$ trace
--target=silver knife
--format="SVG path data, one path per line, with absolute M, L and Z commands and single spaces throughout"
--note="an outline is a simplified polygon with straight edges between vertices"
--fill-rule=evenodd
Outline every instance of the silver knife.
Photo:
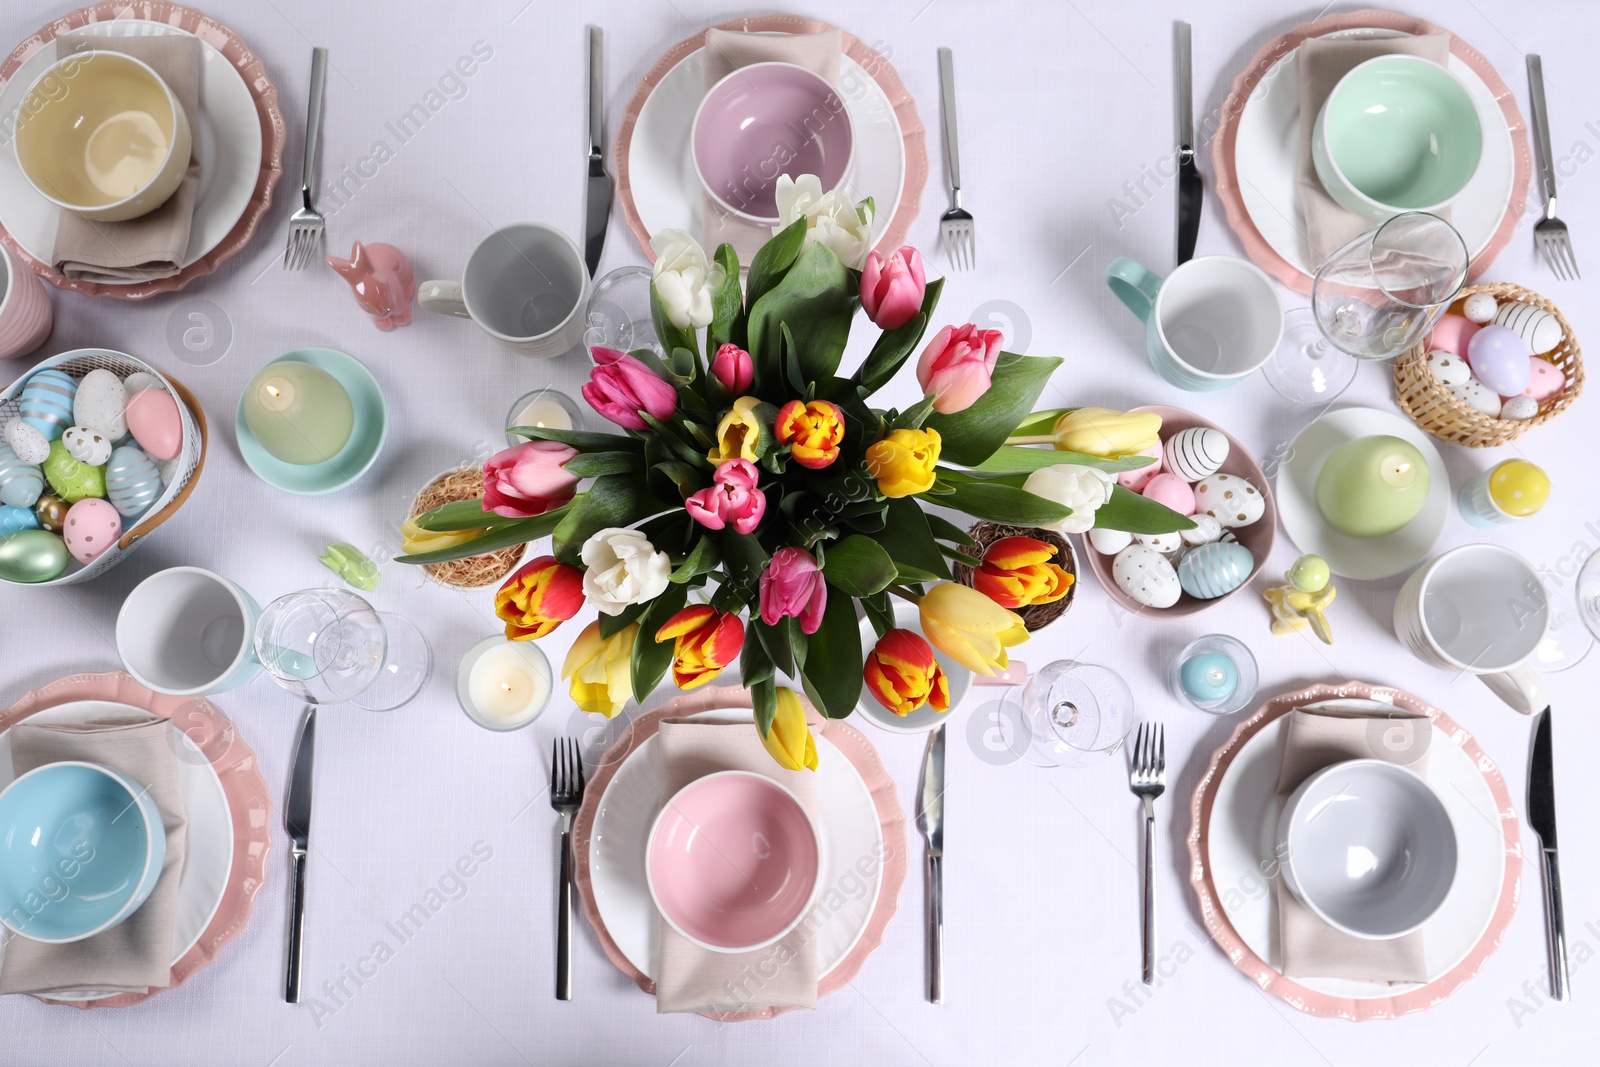
M 1180 265 L 1193 258 L 1203 204 L 1203 182 L 1196 163 L 1192 91 L 1191 26 L 1186 22 L 1176 22 L 1174 39 L 1176 139 L 1179 172 L 1178 189 L 1177 261 Z
M 313 774 L 316 707 L 308 704 L 301 724 L 284 808 L 286 831 L 291 841 L 292 895 L 289 929 L 285 992 L 285 1000 L 290 1003 L 299 1003 L 303 938 L 303 919 L 306 871 L 313 792 Z
M 1539 715 L 1536 723 L 1529 774 L 1528 821 L 1540 838 L 1543 861 L 1545 903 L 1548 935 L 1551 996 L 1556 1001 L 1568 1000 L 1568 967 L 1565 941 L 1564 914 L 1559 877 L 1550 707 L 1546 707 Z
M 915 822 L 927 841 L 927 890 L 926 907 L 927 929 L 927 997 L 930 1003 L 942 1004 L 942 847 L 945 739 L 944 726 L 940 725 L 930 734 L 919 790 L 919 805 Z
M 588 104 L 589 146 L 585 214 L 585 262 L 592 277 L 596 272 L 604 245 L 613 195 L 613 181 L 606 173 L 604 166 L 603 135 L 604 105 L 603 52 L 603 34 L 601 28 L 593 26 L 589 28 L 589 71 Z

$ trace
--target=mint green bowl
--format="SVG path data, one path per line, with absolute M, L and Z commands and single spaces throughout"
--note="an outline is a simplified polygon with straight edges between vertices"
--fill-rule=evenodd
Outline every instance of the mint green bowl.
M 1476 108 L 1464 84 L 1445 67 L 1417 56 L 1391 55 L 1371 59 L 1350 70 L 1335 86 L 1317 116 L 1312 140 L 1313 160 L 1318 177 L 1331 197 L 1348 210 L 1378 223 L 1404 211 L 1436 212 L 1447 206 L 1473 178 L 1482 155 L 1483 131 Z

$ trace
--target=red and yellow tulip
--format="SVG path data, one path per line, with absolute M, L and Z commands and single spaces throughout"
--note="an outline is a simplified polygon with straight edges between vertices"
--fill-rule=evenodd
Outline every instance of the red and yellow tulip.
M 946 678 L 926 640 L 913 630 L 895 628 L 887 631 L 868 655 L 864 669 L 864 679 L 867 690 L 886 708 L 903 717 L 925 703 L 940 713 L 949 709 L 949 696 Z
M 524 640 L 544 637 L 580 610 L 584 602 L 582 572 L 575 567 L 558 562 L 553 556 L 543 556 L 531 561 L 514 572 L 495 594 L 495 614 L 505 622 L 506 637 L 511 640 Z
M 1002 607 L 1012 609 L 1056 601 L 1067 595 L 1075 577 L 1050 559 L 1059 551 L 1051 544 L 1024 536 L 1009 536 L 993 542 L 984 553 L 983 562 L 974 572 L 973 587 Z
M 810 469 L 820 469 L 829 466 L 838 458 L 845 431 L 843 415 L 840 409 L 830 401 L 816 400 L 806 402 L 791 400 L 779 409 L 774 425 L 775 437 L 780 444 L 788 445 L 795 461 Z
M 745 639 L 744 627 L 737 615 L 706 605 L 691 605 L 674 614 L 658 630 L 654 636 L 655 643 L 675 640 L 674 655 L 671 669 L 674 682 L 680 689 L 689 690 L 710 681 L 724 668 L 739 656 Z

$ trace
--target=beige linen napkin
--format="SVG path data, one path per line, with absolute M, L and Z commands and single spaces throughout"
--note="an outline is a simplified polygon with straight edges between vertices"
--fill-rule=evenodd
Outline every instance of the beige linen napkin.
M 149 280 L 170 277 L 180 273 L 189 241 L 200 178 L 200 135 L 199 122 L 201 45 L 197 38 L 187 35 L 113 38 L 71 35 L 56 38 L 57 54 L 62 57 L 87 50 L 117 51 L 143 61 L 155 71 L 174 93 L 189 119 L 193 146 L 187 172 L 177 191 L 163 205 L 138 218 L 116 222 L 90 220 L 70 211 L 61 209 L 52 263 L 67 278 L 92 281 Z
M 1346 210 L 1333 200 L 1319 180 L 1312 159 L 1312 136 L 1316 119 L 1324 102 L 1339 80 L 1355 66 L 1382 55 L 1401 54 L 1420 56 L 1444 66 L 1450 54 L 1450 36 L 1445 33 L 1388 38 L 1309 38 L 1299 46 L 1297 64 L 1299 81 L 1301 126 L 1298 153 L 1297 186 L 1303 216 L 1311 269 L 1318 269 L 1333 252 L 1375 226 L 1374 222 Z M 1438 213 L 1448 221 L 1449 208 Z
M 161 812 L 166 836 L 166 851 L 160 878 L 147 901 L 122 923 L 93 937 L 65 944 L 44 944 L 11 934 L 0 967 L 0 994 L 31 993 L 48 997 L 66 989 L 83 988 L 140 993 L 169 984 L 178 886 L 185 863 L 187 823 L 170 721 L 159 716 L 131 713 L 80 723 L 20 723 L 11 731 L 13 770 L 18 776 L 44 764 L 73 760 L 98 763 L 146 786 Z
M 734 69 L 760 62 L 785 62 L 809 69 L 836 87 L 839 83 L 842 51 L 841 32 L 836 28 L 809 34 L 749 32 L 711 28 L 706 31 L 705 48 L 707 57 L 706 86 L 708 90 Z M 749 222 L 729 213 L 708 195 L 702 192 L 705 248 L 709 255 L 723 242 L 733 245 L 742 264 L 747 266 L 756 252 L 772 236 L 770 228 Z
M 1392 708 L 1382 712 L 1327 706 L 1316 708 L 1297 708 L 1289 713 L 1278 787 L 1279 810 L 1298 786 L 1322 767 L 1352 759 L 1371 758 L 1399 764 L 1425 776 L 1433 730 L 1429 718 Z M 1428 977 L 1421 931 L 1383 941 L 1358 938 L 1333 929 L 1296 899 L 1280 877 L 1276 894 L 1279 908 L 1282 973 L 1287 977 L 1343 978 L 1379 982 L 1425 982 Z
M 805 918 L 787 937 L 765 948 L 743 953 L 716 953 L 691 944 L 658 916 L 657 920 L 661 949 L 656 985 L 658 1012 L 745 1012 L 770 1007 L 816 1007 L 818 975 L 814 917 Z M 814 771 L 787 771 L 775 765 L 751 723 L 715 724 L 665 718 L 660 725 L 656 745 L 663 797 L 671 797 L 683 786 L 710 773 L 726 770 L 752 771 L 770 777 L 791 790 L 814 819 L 818 810 Z

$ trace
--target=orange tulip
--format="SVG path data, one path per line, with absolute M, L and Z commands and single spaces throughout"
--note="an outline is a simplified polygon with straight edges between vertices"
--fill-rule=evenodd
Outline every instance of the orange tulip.
M 820 469 L 831 465 L 838 457 L 845 430 L 842 412 L 831 402 L 820 400 L 806 402 L 791 400 L 779 409 L 774 425 L 774 434 L 779 444 L 788 444 L 795 461 L 810 469 Z
M 949 709 L 949 697 L 947 680 L 927 641 L 914 631 L 906 629 L 890 629 L 883 635 L 867 658 L 864 670 L 865 687 L 885 707 L 901 717 L 926 703 L 939 713 Z
M 672 673 L 675 684 L 681 689 L 688 690 L 710 681 L 725 667 L 739 657 L 745 637 L 743 624 L 736 615 L 707 605 L 691 605 L 674 614 L 656 632 L 654 639 L 657 643 L 675 639 Z
M 495 612 L 505 623 L 505 633 L 509 640 L 524 640 L 544 637 L 580 610 L 584 602 L 582 572 L 575 567 L 558 562 L 553 556 L 542 556 L 521 567 L 506 580 L 495 595 Z
M 1011 609 L 1056 601 L 1067 595 L 1074 581 L 1074 576 L 1050 560 L 1059 551 L 1051 544 L 1024 536 L 1009 536 L 993 542 L 984 553 L 983 562 L 974 573 L 973 586 L 1003 608 Z

